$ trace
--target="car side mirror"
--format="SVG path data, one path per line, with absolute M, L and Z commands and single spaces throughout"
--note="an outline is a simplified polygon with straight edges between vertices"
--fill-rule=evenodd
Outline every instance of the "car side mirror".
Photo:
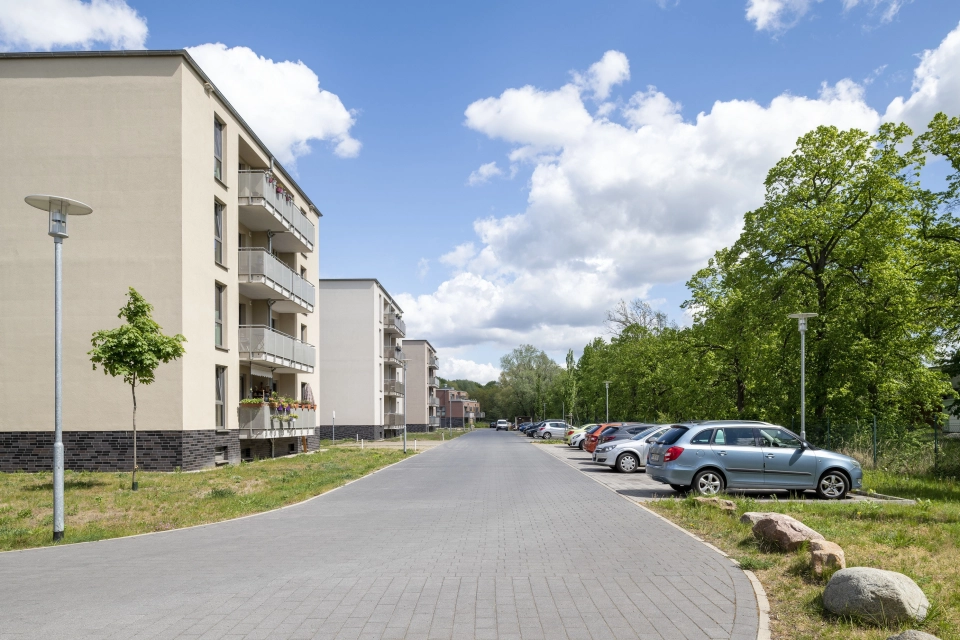
M 656 437 L 651 437 L 646 440 L 647 443 L 655 443 L 657 439 Z

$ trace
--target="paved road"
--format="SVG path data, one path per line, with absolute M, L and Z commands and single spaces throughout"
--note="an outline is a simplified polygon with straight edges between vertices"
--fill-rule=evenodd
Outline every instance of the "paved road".
M 732 638 L 754 640 L 758 624 L 757 604 L 747 577 L 728 560 L 510 432 L 477 431 L 304 504 L 260 516 L 176 532 L 0 555 L 0 638 L 366 638 L 523 639 Z

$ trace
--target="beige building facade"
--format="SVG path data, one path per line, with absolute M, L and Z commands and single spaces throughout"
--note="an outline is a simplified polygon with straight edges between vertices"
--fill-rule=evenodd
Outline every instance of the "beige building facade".
M 319 341 L 319 388 L 318 407 L 321 438 L 351 438 L 380 439 L 402 433 L 404 422 L 403 338 L 406 330 L 400 307 L 376 279 L 321 279 L 319 289 L 320 336 Z
M 316 417 L 309 405 L 320 387 L 315 342 L 319 335 L 317 234 L 320 212 L 185 51 L 0 54 L 0 144 L 10 159 L 0 181 L 0 362 L 0 384 L 24 411 L 0 414 L 0 469 L 48 469 L 53 420 L 53 241 L 47 234 L 47 216 L 25 205 L 24 196 L 38 192 L 78 199 L 94 208 L 91 216 L 70 219 L 64 250 L 63 417 L 67 467 L 78 469 L 130 468 L 131 398 L 123 382 L 91 369 L 88 354 L 92 332 L 118 326 L 117 313 L 132 286 L 154 305 L 154 317 L 168 334 L 181 333 L 187 337 L 185 357 L 159 367 L 154 385 L 138 388 L 138 443 L 140 467 L 159 470 L 192 469 L 317 446 Z M 241 399 L 278 393 L 302 403 L 294 419 L 274 420 L 269 406 L 240 405 Z
M 439 361 L 435 348 L 426 340 L 403 339 L 403 349 L 406 359 L 405 398 L 407 429 L 413 432 L 426 432 L 433 431 L 440 426 L 439 410 L 439 401 L 436 394 L 438 387 L 437 373 L 439 369 Z

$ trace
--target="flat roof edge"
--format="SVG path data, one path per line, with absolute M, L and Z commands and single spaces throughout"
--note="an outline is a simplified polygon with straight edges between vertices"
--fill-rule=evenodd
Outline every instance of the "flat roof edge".
M 274 166 L 279 167 L 311 208 L 320 217 L 324 217 L 319 209 L 291 175 L 276 158 L 274 153 L 270 150 L 217 87 L 185 49 L 175 49 L 173 50 L 122 50 L 100 51 L 67 51 L 45 52 L 6 52 L 0 53 L 0 59 L 68 58 L 146 57 L 182 57 L 201 78 L 212 86 L 215 93 L 220 100 L 230 112 L 241 124 L 247 132 L 274 160 Z

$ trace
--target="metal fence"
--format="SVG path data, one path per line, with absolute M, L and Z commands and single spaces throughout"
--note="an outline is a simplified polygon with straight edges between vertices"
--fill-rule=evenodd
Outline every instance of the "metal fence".
M 282 293 L 287 297 L 301 300 L 312 308 L 315 304 L 316 296 L 315 287 L 264 248 L 239 248 L 239 275 L 251 278 L 262 278 L 268 280 L 282 289 Z
M 406 327 L 404 322 L 398 315 L 391 313 L 386 313 L 384 316 L 383 321 L 386 328 L 394 327 L 402 334 L 406 335 Z
M 402 381 L 394 379 L 384 379 L 384 392 L 389 394 L 402 395 L 404 394 L 404 384 Z

